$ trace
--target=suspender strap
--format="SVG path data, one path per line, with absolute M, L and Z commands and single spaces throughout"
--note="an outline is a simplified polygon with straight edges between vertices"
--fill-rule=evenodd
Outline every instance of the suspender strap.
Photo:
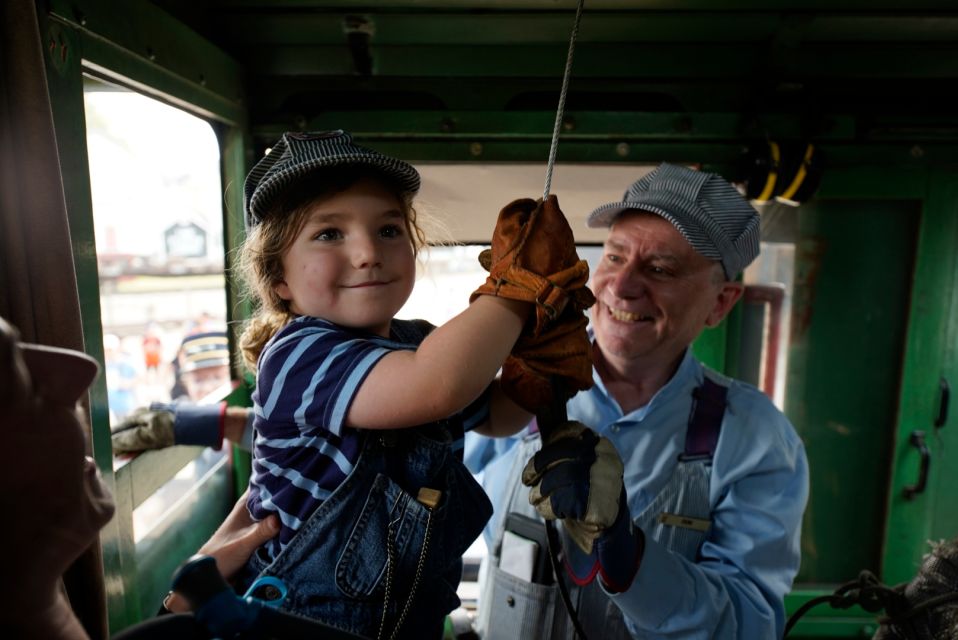
M 713 381 L 706 376 L 702 385 L 692 392 L 693 400 L 693 406 L 687 429 L 686 439 L 684 452 L 680 456 L 681 460 L 712 457 L 716 447 L 726 406 L 726 400 L 728 388 Z

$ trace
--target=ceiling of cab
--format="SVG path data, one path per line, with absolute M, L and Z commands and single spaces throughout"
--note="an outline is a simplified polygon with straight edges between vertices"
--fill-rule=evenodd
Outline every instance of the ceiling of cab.
M 825 113 L 897 118 L 900 122 L 954 119 L 958 66 L 958 3 L 953 1 L 790 1 L 648 0 L 643 2 L 587 0 L 580 26 L 566 110 L 571 113 L 747 113 L 815 115 Z M 245 68 L 249 114 L 254 132 L 308 127 L 325 113 L 499 112 L 504 114 L 555 111 L 575 10 L 576 0 L 470 2 L 466 1 L 198 0 L 153 0 L 156 4 L 228 53 Z

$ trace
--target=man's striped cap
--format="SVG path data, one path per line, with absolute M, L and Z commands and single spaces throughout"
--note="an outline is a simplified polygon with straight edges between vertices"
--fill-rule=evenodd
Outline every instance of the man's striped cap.
M 179 356 L 180 372 L 187 372 L 210 367 L 229 365 L 230 359 L 228 340 L 225 332 L 205 332 L 190 335 L 184 338 L 181 344 Z
M 420 186 L 420 177 L 416 169 L 407 163 L 353 143 L 351 135 L 341 130 L 307 133 L 287 132 L 253 168 L 247 176 L 244 187 L 244 204 L 246 224 L 248 229 L 260 223 L 278 195 L 295 182 L 321 169 L 349 165 L 363 165 L 373 167 L 396 180 L 404 195 L 416 195 Z
M 759 255 L 760 218 L 757 212 L 739 193 L 735 188 L 717 174 L 697 171 L 680 166 L 664 163 L 632 184 L 625 193 L 621 201 L 600 206 L 587 217 L 588 227 L 609 227 L 619 215 L 628 210 L 639 210 L 654 213 L 669 221 L 699 254 L 720 262 L 727 278 L 732 279 Z

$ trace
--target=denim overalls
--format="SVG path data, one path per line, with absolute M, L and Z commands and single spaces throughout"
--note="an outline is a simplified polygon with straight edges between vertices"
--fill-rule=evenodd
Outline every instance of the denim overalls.
M 486 495 L 453 451 L 451 434 L 457 426 L 448 420 L 412 429 L 366 432 L 362 452 L 350 475 L 311 516 L 281 553 L 271 563 L 263 547 L 251 557 L 236 588 L 242 591 L 258 576 L 277 576 L 290 589 L 282 609 L 319 620 L 327 625 L 372 638 L 440 639 L 442 635 L 445 615 L 461 604 L 455 592 L 461 578 L 462 555 L 481 532 L 493 509 Z
M 669 481 L 643 512 L 633 519 L 646 535 L 693 562 L 708 531 L 672 525 L 662 518 L 662 514 L 677 514 L 701 521 L 708 521 L 710 517 L 709 493 L 711 464 L 724 413 L 727 387 L 709 379 L 707 374 L 703 385 L 695 390 L 696 403 L 688 424 L 685 451 L 679 458 Z M 575 637 L 574 629 L 555 584 L 544 585 L 526 581 L 498 568 L 505 517 L 501 519 L 480 599 L 480 624 L 486 640 L 504 640 L 532 638 L 571 640 Z M 621 612 L 595 581 L 584 588 L 577 587 L 563 574 L 582 627 L 590 639 L 613 640 L 634 638 Z M 509 510 L 540 519 L 528 500 L 528 489 L 518 482 L 527 460 L 541 447 L 540 437 L 532 436 L 517 444 L 504 506 Z

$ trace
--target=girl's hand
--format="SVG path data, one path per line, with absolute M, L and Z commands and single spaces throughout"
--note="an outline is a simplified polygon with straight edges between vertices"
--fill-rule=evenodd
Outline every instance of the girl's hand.
M 215 559 L 218 569 L 226 580 L 230 580 L 246 563 L 256 549 L 279 533 L 279 522 L 277 517 L 273 516 L 257 522 L 252 519 L 246 506 L 247 494 L 243 494 L 222 524 L 205 544 L 198 550 L 198 554 L 211 556 Z M 189 607 L 185 599 L 172 591 L 164 602 L 164 606 L 173 613 L 181 613 L 189 611 Z

